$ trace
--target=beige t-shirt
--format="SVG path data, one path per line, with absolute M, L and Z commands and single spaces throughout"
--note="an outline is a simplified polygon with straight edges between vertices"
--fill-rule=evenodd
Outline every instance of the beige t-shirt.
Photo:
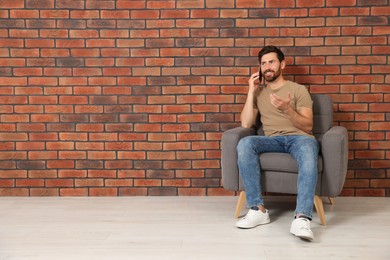
M 270 94 L 273 93 L 284 99 L 288 99 L 288 93 L 290 92 L 291 99 L 290 106 L 295 110 L 302 107 L 312 109 L 312 100 L 305 86 L 287 80 L 283 85 L 276 89 L 271 89 L 269 86 L 265 87 L 258 93 L 254 106 L 257 107 L 260 113 L 264 132 L 266 136 L 295 135 L 303 135 L 313 137 L 312 135 L 308 134 L 294 126 L 286 114 L 273 106 L 270 101 Z

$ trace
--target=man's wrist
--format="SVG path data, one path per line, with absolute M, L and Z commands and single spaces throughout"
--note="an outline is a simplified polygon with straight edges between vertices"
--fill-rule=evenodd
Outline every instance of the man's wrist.
M 288 106 L 287 109 L 281 111 L 284 113 L 287 114 L 289 112 L 290 108 L 290 106 Z

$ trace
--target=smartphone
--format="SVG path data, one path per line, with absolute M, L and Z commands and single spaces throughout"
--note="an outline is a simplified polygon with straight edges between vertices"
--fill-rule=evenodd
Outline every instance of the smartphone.
M 261 68 L 259 65 L 259 77 L 258 81 L 259 79 L 259 84 L 263 83 L 262 82 L 262 77 Z

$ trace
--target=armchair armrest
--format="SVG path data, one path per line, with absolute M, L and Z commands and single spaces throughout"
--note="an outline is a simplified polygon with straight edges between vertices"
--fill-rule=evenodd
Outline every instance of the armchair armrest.
M 339 195 L 343 187 L 345 180 L 347 172 L 348 160 L 348 134 L 346 128 L 341 126 L 334 126 L 323 135 L 321 145 L 321 151 L 323 158 L 322 188 L 321 192 L 323 196 L 327 196 L 334 197 Z
M 222 148 L 221 160 L 222 178 L 222 183 L 224 188 L 228 190 L 233 190 L 237 191 L 240 190 L 239 183 L 239 176 L 237 162 L 237 152 L 236 148 L 239 141 L 244 137 L 252 135 L 255 135 L 255 129 L 251 128 L 237 127 L 236 128 L 230 129 L 226 131 L 222 134 L 221 148 Z

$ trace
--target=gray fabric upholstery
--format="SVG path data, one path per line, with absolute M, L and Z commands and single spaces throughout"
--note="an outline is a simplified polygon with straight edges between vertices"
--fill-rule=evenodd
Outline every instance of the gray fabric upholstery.
M 329 96 L 321 94 L 312 94 L 313 104 L 313 133 L 320 144 L 320 150 L 318 166 L 319 176 L 316 191 L 317 195 L 324 196 L 334 197 L 339 195 L 343 187 L 347 171 L 348 155 L 348 138 L 347 131 L 344 127 L 338 126 L 333 126 L 333 105 Z M 279 153 L 264 153 L 259 156 L 262 168 L 262 187 L 264 192 L 271 192 L 297 194 L 297 163 L 289 154 Z M 225 189 L 237 191 L 244 190 L 243 184 L 238 172 L 237 161 L 237 152 L 236 148 L 240 139 L 248 135 L 263 134 L 261 127 L 260 120 L 258 120 L 257 129 L 251 129 L 238 127 L 228 130 L 223 133 L 221 142 L 222 152 L 221 164 L 222 168 L 222 184 Z

